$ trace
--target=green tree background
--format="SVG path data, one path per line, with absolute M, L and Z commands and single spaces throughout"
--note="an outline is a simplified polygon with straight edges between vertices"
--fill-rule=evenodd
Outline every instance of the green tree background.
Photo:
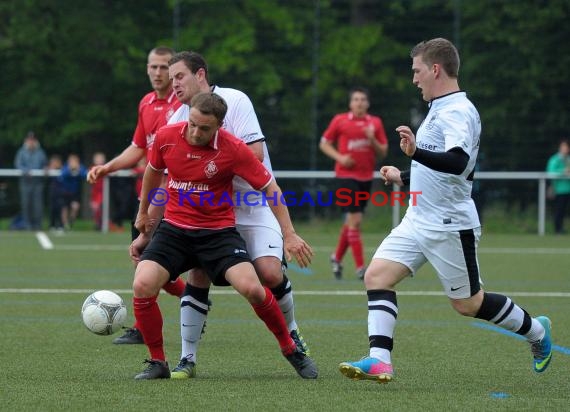
M 351 86 L 361 85 L 371 89 L 372 112 L 383 117 L 391 144 L 390 162 L 397 164 L 405 160 L 398 153 L 397 136 L 392 130 L 401 123 L 416 127 L 428 108 L 411 81 L 409 50 L 420 40 L 442 36 L 457 42 L 462 57 L 460 84 L 479 108 L 483 123 L 482 149 L 488 170 L 543 170 L 547 157 L 556 150 L 558 139 L 569 135 L 570 121 L 567 72 L 570 62 L 569 0 L 476 0 L 233 0 L 171 0 L 164 2 L 145 0 L 86 0 L 80 3 L 61 0 L 11 0 L 0 3 L 0 53 L 4 65 L 0 79 L 0 167 L 9 168 L 27 130 L 35 130 L 48 154 L 79 152 L 87 165 L 94 150 L 102 150 L 112 157 L 129 144 L 135 124 L 138 101 L 150 89 L 145 69 L 147 51 L 159 44 L 174 46 L 177 50 L 193 49 L 204 55 L 210 64 L 211 81 L 219 85 L 243 89 L 252 98 L 269 144 L 275 169 L 330 169 L 333 164 L 316 150 L 320 135 L 334 114 L 347 109 L 347 91 Z

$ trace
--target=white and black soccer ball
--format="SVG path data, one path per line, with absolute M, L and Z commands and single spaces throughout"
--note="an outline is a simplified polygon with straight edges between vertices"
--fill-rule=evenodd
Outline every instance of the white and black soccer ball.
M 92 332 L 99 335 L 110 335 L 120 330 L 126 320 L 127 314 L 126 307 L 121 297 L 117 294 L 111 291 L 105 290 L 101 290 L 95 292 L 88 296 L 84 302 L 81 310 L 82 318 L 84 325 Z

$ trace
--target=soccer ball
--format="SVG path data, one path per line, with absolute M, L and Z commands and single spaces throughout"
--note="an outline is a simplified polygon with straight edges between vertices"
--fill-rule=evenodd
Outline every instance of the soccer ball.
M 126 319 L 127 313 L 126 307 L 121 297 L 115 293 L 107 290 L 101 290 L 95 292 L 88 296 L 84 302 L 81 310 L 82 318 L 84 325 L 92 332 L 99 335 L 110 335 L 118 331 L 123 325 Z

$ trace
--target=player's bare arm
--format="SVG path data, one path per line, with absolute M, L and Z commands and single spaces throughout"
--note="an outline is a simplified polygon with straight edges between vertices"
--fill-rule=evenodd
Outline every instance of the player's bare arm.
M 145 154 L 145 149 L 138 147 L 134 145 L 130 145 L 119 155 L 103 165 L 94 166 L 89 171 L 87 175 L 87 181 L 92 184 L 96 182 L 98 179 L 118 170 L 126 169 L 134 167 Z
M 251 144 L 247 145 L 254 154 L 259 161 L 263 162 L 264 158 L 263 142 L 259 141 L 256 142 Z
M 375 139 L 371 141 L 373 143 L 371 143 L 377 157 L 382 160 L 382 159 L 386 158 L 388 151 L 388 145 L 379 143 L 378 140 Z
M 409 157 L 413 156 L 416 150 L 416 142 L 414 134 L 408 126 L 400 126 L 396 128 L 396 131 L 399 135 L 401 139 L 400 143 L 400 147 L 403 152 Z
M 129 247 L 129 254 L 132 261 L 135 267 L 140 261 L 140 257 L 142 253 L 150 241 L 151 237 L 147 235 L 141 233 L 131 244 Z
M 160 205 L 151 202 L 148 209 L 149 223 L 149 228 L 150 232 L 148 233 L 152 238 L 152 235 L 158 226 L 158 224 L 162 219 L 165 209 L 165 205 L 160 204 Z M 168 178 L 167 174 L 163 174 L 161 183 L 159 188 L 166 191 L 166 186 Z
M 397 168 L 393 166 L 383 166 L 380 170 L 380 174 L 384 181 L 387 186 L 395 183 L 400 186 L 403 186 L 404 184 L 401 178 L 401 171 Z
M 373 124 L 370 124 L 364 128 L 364 132 L 372 147 L 376 155 L 379 159 L 383 159 L 387 156 L 388 148 L 388 144 L 382 144 L 377 140 L 375 131 L 376 132 L 375 128 Z
M 288 262 L 294 256 L 300 267 L 307 267 L 311 262 L 313 255 L 313 250 L 295 231 L 286 205 L 281 202 L 282 196 L 282 191 L 273 178 L 271 181 L 262 191 L 266 193 L 269 197 L 277 199 L 275 202 L 269 201 L 269 205 L 279 224 L 283 235 L 284 243 L 284 252 Z
M 156 216 L 151 216 L 149 213 L 152 198 L 156 193 L 157 189 L 162 190 L 161 185 L 164 175 L 163 171 L 154 169 L 148 164 L 143 178 L 140 203 L 138 212 L 135 223 L 135 227 L 143 234 L 150 236 L 156 225 Z
M 355 163 L 353 158 L 348 154 L 343 155 L 329 142 L 322 138 L 319 146 L 320 150 L 326 155 L 330 158 L 334 160 L 346 168 L 351 168 Z

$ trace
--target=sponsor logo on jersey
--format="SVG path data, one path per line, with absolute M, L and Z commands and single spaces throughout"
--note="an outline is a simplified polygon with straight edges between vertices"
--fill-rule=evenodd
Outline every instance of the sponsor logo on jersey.
M 171 189 L 187 191 L 198 192 L 202 192 L 209 191 L 209 184 L 190 182 L 192 181 L 184 181 L 170 180 L 168 183 L 168 188 Z
M 423 149 L 431 151 L 437 151 L 438 147 L 437 145 L 433 144 L 429 144 L 422 141 L 417 141 L 416 146 L 422 149 Z
M 350 140 L 348 143 L 348 149 L 349 151 L 353 151 L 358 150 L 364 148 L 368 148 L 370 145 L 370 141 L 367 139 L 353 139 L 355 140 Z

